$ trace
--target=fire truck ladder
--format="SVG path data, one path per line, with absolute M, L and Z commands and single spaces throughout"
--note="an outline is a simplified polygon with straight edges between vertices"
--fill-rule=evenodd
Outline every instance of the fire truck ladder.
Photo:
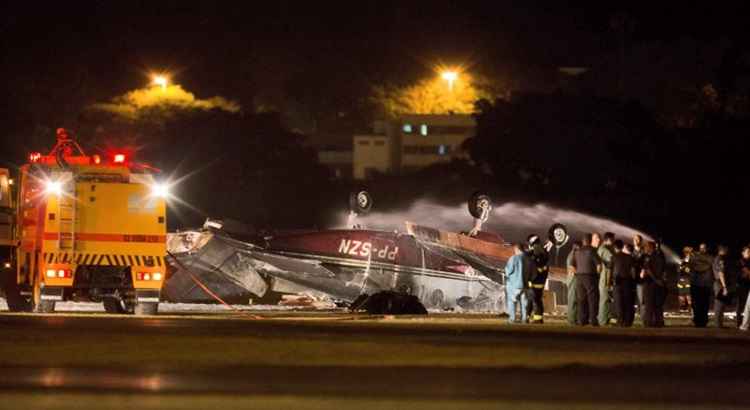
M 70 173 L 66 173 L 61 195 L 58 200 L 59 229 L 58 244 L 58 249 L 62 251 L 75 251 L 76 209 L 76 194 L 75 183 Z

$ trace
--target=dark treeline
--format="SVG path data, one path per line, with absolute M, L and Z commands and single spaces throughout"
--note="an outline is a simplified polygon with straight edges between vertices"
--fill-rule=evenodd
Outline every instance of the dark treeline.
M 654 114 L 636 102 L 622 102 L 612 99 L 560 94 L 520 96 L 509 101 L 479 102 L 477 137 L 467 142 L 472 159 L 492 175 L 497 184 L 533 201 L 544 201 L 616 219 L 654 234 L 676 245 L 701 241 L 730 244 L 736 247 L 750 242 L 747 226 L 747 188 L 750 121 L 746 111 L 722 108 L 720 103 L 694 112 L 688 126 L 670 127 L 657 120 Z

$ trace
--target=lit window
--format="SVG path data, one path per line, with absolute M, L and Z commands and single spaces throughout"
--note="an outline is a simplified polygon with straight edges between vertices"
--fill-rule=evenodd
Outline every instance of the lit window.
M 411 133 L 413 132 L 412 125 L 410 124 L 403 124 L 403 126 L 402 128 L 404 133 Z
M 426 124 L 422 124 L 420 127 L 420 134 L 424 136 L 426 136 L 428 133 L 428 128 Z

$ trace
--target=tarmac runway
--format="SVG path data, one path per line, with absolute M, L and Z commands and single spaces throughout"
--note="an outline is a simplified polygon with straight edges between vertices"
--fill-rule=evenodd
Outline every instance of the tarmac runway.
M 571 328 L 558 321 L 540 326 L 507 324 L 502 319 L 480 315 L 437 315 L 397 318 L 354 315 L 343 312 L 299 312 L 284 310 L 261 310 L 238 313 L 222 311 L 201 312 L 189 309 L 148 318 L 97 313 L 63 313 L 48 315 L 0 313 L 0 408 L 286 408 L 506 408 L 747 408 L 747 393 L 750 388 L 750 337 L 733 329 L 692 329 L 679 319 L 666 329 Z

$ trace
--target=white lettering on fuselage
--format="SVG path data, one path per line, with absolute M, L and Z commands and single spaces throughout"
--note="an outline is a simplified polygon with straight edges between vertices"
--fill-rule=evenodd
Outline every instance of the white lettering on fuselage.
M 353 256 L 357 256 L 369 258 L 371 255 L 380 259 L 395 260 L 398 253 L 398 247 L 391 248 L 387 245 L 382 249 L 374 248 L 371 242 L 365 242 L 353 240 L 342 239 L 338 251 L 339 253 Z

